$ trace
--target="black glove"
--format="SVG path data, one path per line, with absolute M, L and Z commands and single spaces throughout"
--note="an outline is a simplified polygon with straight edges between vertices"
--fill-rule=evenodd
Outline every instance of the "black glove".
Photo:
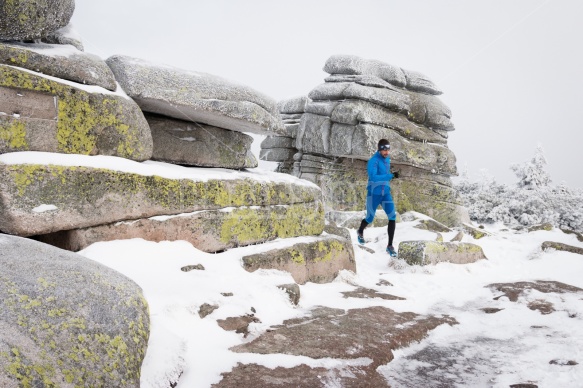
M 395 179 L 399 178 L 400 174 L 400 170 L 399 170 L 392 172 L 393 176 L 393 179 Z

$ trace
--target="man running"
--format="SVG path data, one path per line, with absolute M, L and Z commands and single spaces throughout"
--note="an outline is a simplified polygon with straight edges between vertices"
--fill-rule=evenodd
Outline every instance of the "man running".
M 378 206 L 382 205 L 383 209 L 387 215 L 389 220 L 388 227 L 388 244 L 386 251 L 392 257 L 398 256 L 392 244 L 396 226 L 396 208 L 390 190 L 389 181 L 394 178 L 398 178 L 398 172 L 390 173 L 390 142 L 386 139 L 381 139 L 378 143 L 378 150 L 369 160 L 367 164 L 368 181 L 367 185 L 366 218 L 361 221 L 361 224 L 357 232 L 359 244 L 364 244 L 365 242 L 363 234 L 364 228 L 373 222 Z

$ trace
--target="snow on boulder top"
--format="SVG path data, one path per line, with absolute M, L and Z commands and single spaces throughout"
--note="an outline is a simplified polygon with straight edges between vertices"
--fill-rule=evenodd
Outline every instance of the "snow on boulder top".
M 314 183 L 288 175 L 259 169 L 242 172 L 238 171 L 218 168 L 190 168 L 177 165 L 154 161 L 136 162 L 128 159 L 111 156 L 97 155 L 93 156 L 72 154 L 61 154 L 45 152 L 24 151 L 0 154 L 0 165 L 17 165 L 21 164 L 36 165 L 52 165 L 70 167 L 84 167 L 110 170 L 147 176 L 157 176 L 170 179 L 188 179 L 196 181 L 243 179 L 249 179 L 259 182 L 270 182 L 287 183 L 320 189 Z
M 283 127 L 275 100 L 247 86 L 235 83 L 211 74 L 181 69 L 125 56 L 115 55 L 106 60 L 122 87 L 140 106 L 145 111 L 155 113 L 187 121 L 200 122 L 231 130 L 269 135 L 283 132 Z
M 415 91 L 420 92 L 437 95 L 442 94 L 441 90 L 437 88 L 435 84 L 424 75 L 418 72 L 410 71 L 386 63 L 378 60 L 368 59 L 364 59 L 354 55 L 332 55 L 326 62 L 323 70 L 329 74 L 364 75 L 377 77 L 388 82 L 393 85 Z
M 6 42 L 8 43 L 0 43 L 0 63 L 16 66 L 55 77 L 83 84 L 99 86 L 114 92 L 117 86 L 113 73 L 102 59 L 95 55 L 83 52 L 71 45 L 36 43 Z

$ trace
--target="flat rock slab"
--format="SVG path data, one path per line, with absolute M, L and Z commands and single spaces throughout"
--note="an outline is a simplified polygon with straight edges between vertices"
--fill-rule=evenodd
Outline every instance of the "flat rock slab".
M 325 82 L 352 82 L 367 86 L 381 88 L 385 88 L 397 91 L 401 89 L 393 85 L 379 77 L 373 75 L 351 74 L 335 74 L 329 76 L 324 79 Z
M 360 287 L 355 290 L 347 292 L 341 292 L 345 298 L 358 298 L 365 299 L 378 298 L 386 300 L 405 300 L 405 298 L 388 294 L 382 293 L 377 292 L 376 290 Z
M 400 91 L 383 88 L 377 88 L 365 86 L 354 83 L 324 83 L 313 89 L 307 96 L 313 100 L 338 100 L 353 99 L 366 101 L 388 109 L 395 112 L 405 113 L 411 110 L 411 99 L 407 94 Z
M 333 281 L 341 270 L 347 270 L 356 271 L 356 267 L 353 248 L 351 242 L 333 235 L 315 238 L 312 242 L 298 243 L 286 248 L 276 249 L 270 251 L 242 257 L 243 266 L 248 272 L 253 272 L 259 269 L 276 269 L 289 272 L 297 284 L 304 284 L 308 282 L 321 283 L 327 283 Z
M 336 103 L 329 116 L 333 122 L 345 124 L 354 125 L 365 123 L 373 124 L 396 130 L 399 134 L 405 138 L 416 141 L 446 144 L 447 139 L 429 128 L 417 124 L 408 120 L 407 116 L 393 112 L 379 105 L 365 101 L 355 100 L 347 100 L 339 103 Z M 332 104 L 335 102 L 328 102 Z
M 221 319 L 217 320 L 217 324 L 223 329 L 227 331 L 235 331 L 236 333 L 243 334 L 245 338 L 249 334 L 248 328 L 251 323 L 258 323 L 261 321 L 252 315 L 244 315 L 246 316 L 230 317 L 225 319 Z
M 330 74 L 363 75 L 375 76 L 393 85 L 400 87 L 405 87 L 407 83 L 405 75 L 401 68 L 378 60 L 366 59 L 353 55 L 334 55 L 328 58 L 324 66 L 324 71 Z
M 68 45 L 61 45 L 41 43 L 24 43 L 13 42 L 9 43 L 0 43 L 0 63 L 27 69 L 55 77 L 83 84 L 99 86 L 114 92 L 117 86 L 113 73 L 102 59 L 95 55 L 86 53 Z
M 0 64 L 0 111 L 7 115 L 0 115 L 0 153 L 23 151 L 40 151 L 72 154 L 117 156 L 138 161 L 149 160 L 152 155 L 152 139 L 149 127 L 140 108 L 127 96 L 110 92 L 103 88 L 78 84 L 46 77 L 39 73 Z
M 220 382 L 212 385 L 213 388 L 280 388 L 284 387 L 305 388 L 324 388 L 335 387 L 358 388 L 376 388 L 389 387 L 387 381 L 372 368 L 364 363 L 358 363 L 354 365 L 349 364 L 329 369 L 321 367 L 312 368 L 304 364 L 291 368 L 277 367 L 272 369 L 267 367 L 255 364 L 246 364 L 238 363 L 232 371 L 222 374 L 223 378 Z
M 403 93 L 408 94 L 410 101 L 410 108 L 407 114 L 408 119 L 414 122 L 434 130 L 451 131 L 456 130 L 451 120 L 452 113 L 449 107 L 442 102 L 437 96 L 435 96 L 409 91 L 405 91 Z
M 127 277 L 109 268 L 79 255 L 27 239 L 0 234 L 0 305 L 0 379 L 5 387 L 27 386 L 60 387 L 72 386 L 72 382 L 94 387 L 139 387 L 141 365 L 145 355 L 149 336 L 149 311 L 140 287 Z
M 420 220 L 418 224 L 414 226 L 415 228 L 424 230 L 428 230 L 434 232 L 449 232 L 452 230 L 451 229 L 441 223 L 436 221 L 432 219 L 422 219 L 424 220 Z
M 78 229 L 62 231 L 34 237 L 46 243 L 68 250 L 78 251 L 96 242 L 123 239 L 140 238 L 154 242 L 185 240 L 200 250 L 206 252 L 217 252 L 232 248 L 270 241 L 274 239 L 314 235 L 321 235 L 324 226 L 323 205 L 319 200 L 314 202 L 286 205 L 231 208 L 223 210 L 210 210 L 172 216 L 161 216 Z
M 529 290 L 535 290 L 542 293 L 556 293 L 560 294 L 569 293 L 582 293 L 583 289 L 563 283 L 555 281 L 543 281 L 539 280 L 534 282 L 496 283 L 486 286 L 493 291 L 497 291 L 503 293 L 495 298 L 496 300 L 504 296 L 513 302 L 517 302 L 519 297 Z
M 422 240 L 418 241 L 404 241 L 399 244 L 398 254 L 400 259 L 404 259 L 409 265 L 423 265 L 436 264 L 442 262 L 448 262 L 456 264 L 464 264 L 473 263 L 482 259 L 487 259 L 483 252 L 481 247 L 472 243 L 442 242 Z
M 21 40 L 32 40 L 40 38 L 67 25 L 72 17 L 75 6 L 74 0 L 61 0 L 47 1 L 25 0 L 17 0 L 13 1 L 3 1 L 0 7 L 0 41 Z
M 325 386 L 327 377 L 337 377 L 343 383 L 339 386 L 353 387 L 388 386 L 376 371 L 376 368 L 391 361 L 393 357 L 393 350 L 407 346 L 413 342 L 422 340 L 427 333 L 442 324 L 457 324 L 455 320 L 449 317 L 424 317 L 411 312 L 398 313 L 388 308 L 379 307 L 345 310 L 320 307 L 312 311 L 312 316 L 287 320 L 250 342 L 230 349 L 239 353 L 284 354 L 309 357 L 318 359 L 329 358 L 346 361 L 348 365 L 340 370 L 332 369 L 320 375 L 324 378 L 317 383 L 312 368 L 302 367 L 279 369 L 277 373 L 266 371 L 262 368 L 244 366 L 240 365 L 231 372 L 223 374 L 225 382 L 229 384 L 246 381 L 257 382 L 265 381 L 269 384 L 275 384 L 275 376 L 288 379 L 298 386 L 309 386 L 308 383 L 315 383 L 317 387 Z M 362 382 L 375 382 L 383 385 L 367 385 Z M 305 374 L 294 374 L 303 369 Z M 326 371 L 317 368 L 319 373 Z M 260 372 L 253 375 L 247 372 Z M 223 386 L 221 381 L 216 387 Z M 349 370 L 353 373 L 342 373 Z
M 268 136 L 262 141 L 260 145 L 262 149 L 279 148 L 295 148 L 295 141 L 292 137 L 274 136 Z
M 332 55 L 326 62 L 323 70 L 330 74 L 366 75 L 378 77 L 393 85 L 424 93 L 433 94 L 440 94 L 442 93 L 430 79 L 424 75 L 418 72 L 403 69 L 378 60 L 361 58 L 353 55 Z
M 252 168 L 257 167 L 258 163 L 255 157 L 251 151 L 252 137 L 240 132 L 223 129 L 205 124 L 173 119 L 162 116 L 145 115 L 152 132 L 153 144 L 153 154 L 152 159 L 171 163 L 202 167 L 214 167 L 235 169 Z
M 346 240 L 350 241 L 351 239 L 350 231 L 347 228 L 343 227 L 338 227 L 334 225 L 325 225 L 324 230 L 327 234 L 330 234 L 338 236 L 343 238 Z
M 577 247 L 562 243 L 549 241 L 544 241 L 546 242 L 543 242 L 541 247 L 543 251 L 544 250 L 552 249 L 573 253 L 583 255 L 583 248 L 579 247 Z
M 534 225 L 528 228 L 528 232 L 541 231 L 539 230 L 550 231 L 553 229 L 553 225 L 550 223 L 544 223 L 542 224 Z
M 484 237 L 488 237 L 493 235 L 492 234 L 481 228 L 477 228 L 467 223 L 462 223 L 461 225 L 462 231 L 470 235 L 475 239 L 480 239 Z
M 305 110 L 306 105 L 311 101 L 306 95 L 279 101 L 277 104 L 278 111 L 282 114 L 286 114 L 303 113 Z
M 276 102 L 269 97 L 249 87 L 231 82 L 211 74 L 184 70 L 169 66 L 156 64 L 134 58 L 116 55 L 106 60 L 124 91 L 138 103 L 142 110 L 187 121 L 199 122 L 230 130 L 268 135 L 276 133 L 283 134 L 284 130 Z
M 283 205 L 321 201 L 321 190 L 315 186 L 290 179 L 273 181 L 265 177 L 241 173 L 240 177 L 229 179 L 211 179 L 203 180 L 197 176 L 189 179 L 176 179 L 122 172 L 101 168 L 77 166 L 73 167 L 35 164 L 0 164 L 0 231 L 12 234 L 27 236 L 107 224 L 119 221 L 193 212 L 199 210 L 215 210 L 228 207 Z M 19 154 L 7 154 L 0 157 L 6 163 Z M 84 162 L 84 158 L 74 158 L 78 162 Z M 136 162 L 134 168 L 144 167 Z
M 261 160 L 277 162 L 283 162 L 287 161 L 292 160 L 294 155 L 297 153 L 297 149 L 293 148 L 269 148 L 260 150 L 259 159 Z

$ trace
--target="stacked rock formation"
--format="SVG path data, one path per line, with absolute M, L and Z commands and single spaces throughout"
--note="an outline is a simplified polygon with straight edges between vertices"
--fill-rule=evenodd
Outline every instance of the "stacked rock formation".
M 275 162 L 279 162 L 276 171 L 286 173 L 293 173 L 294 157 L 298 151 L 295 145 L 301 119 L 305 111 L 305 106 L 308 100 L 307 97 L 303 97 L 282 101 L 278 104 L 278 108 L 284 127 L 284 135 L 278 136 L 268 136 L 261 144 L 260 159 Z
M 243 132 L 285 135 L 285 129 L 274 100 L 248 87 L 230 82 L 213 75 L 183 70 L 122 56 L 114 56 L 105 61 L 84 51 L 81 42 L 68 25 L 74 6 L 73 0 L 58 0 L 50 3 L 32 0 L 15 0 L 0 6 L 0 232 L 34 239 L 74 251 L 79 250 L 95 242 L 138 237 L 154 241 L 187 240 L 200 250 L 211 252 L 282 238 L 303 237 L 288 244 L 303 253 L 302 260 L 293 260 L 290 268 L 301 267 L 318 275 L 313 281 L 331 281 L 341 269 L 356 270 L 350 240 L 324 233 L 324 212 L 321 189 L 312 183 L 282 174 L 259 172 L 233 172 L 258 165 L 250 150 L 252 138 Z M 19 352 L 15 342 L 37 343 L 39 338 L 50 338 L 51 323 L 58 323 L 57 317 L 33 330 L 19 323 L 15 326 L 12 318 L 37 314 L 37 301 L 27 293 L 46 286 L 39 278 L 40 287 L 25 285 L 15 272 L 0 275 L 0 292 L 6 289 L 12 299 L 33 304 L 10 305 L 10 321 L 0 319 L 0 381 L 10 386 L 33 385 L 40 381 L 52 386 L 63 380 L 95 382 L 96 387 L 125 385 L 97 376 L 79 377 L 76 371 L 66 370 L 52 364 L 38 366 L 24 356 Z M 143 352 L 133 355 L 131 369 L 102 367 L 104 374 L 112 371 L 129 386 L 137 386 Z M 29 250 L 33 262 L 42 244 L 27 244 L 12 240 L 5 243 L 19 247 L 17 254 L 2 257 L 10 263 Z M 261 268 L 277 267 L 281 251 L 262 256 Z M 83 312 L 59 312 L 57 316 L 81 322 Z M 312 242 L 306 246 L 304 236 L 314 236 Z M 87 341 L 88 352 L 94 351 L 93 342 Z M 147 339 L 147 326 L 139 341 Z M 58 363 L 64 368 L 71 369 L 70 363 Z M 80 354 L 87 357 L 83 347 L 78 347 Z M 108 305 L 90 307 L 99 311 Z M 12 292 L 23 289 L 22 297 Z M 19 309 L 30 309 L 26 314 L 20 314 Z M 119 327 L 128 337 L 132 332 Z M 121 338 L 134 343 L 137 338 Z M 168 163 L 153 163 L 150 159 Z
M 327 60 L 324 70 L 331 75 L 310 92 L 307 99 L 293 99 L 280 103 L 282 118 L 294 111 L 296 121 L 301 113 L 294 144 L 299 153 L 284 161 L 272 159 L 269 153 L 264 154 L 266 159 L 288 164 L 294 163 L 293 174 L 316 183 L 323 189 L 327 210 L 355 211 L 364 209 L 367 177 L 366 162 L 375 151 L 378 139 L 387 138 L 392 145 L 391 158 L 392 169 L 400 171 L 401 178 L 390 182 L 399 213 L 414 210 L 427 214 L 452 227 L 468 219 L 467 211 L 463 208 L 458 194 L 452 187 L 450 176 L 457 175 L 455 154 L 447 147 L 448 132 L 454 130 L 449 109 L 437 96 L 442 93 L 428 78 L 419 73 L 410 71 L 381 62 L 347 55 L 335 55 Z
M 279 149 L 289 146 L 292 136 L 282 121 L 275 101 L 249 87 L 231 82 L 214 75 L 155 64 L 138 59 L 117 55 L 105 60 L 84 52 L 82 43 L 68 24 L 74 8 L 73 0 L 62 0 L 51 7 L 33 0 L 8 2 L 0 11 L 0 204 L 0 232 L 32 237 L 75 252 L 97 241 L 139 237 L 155 241 L 183 239 L 204 251 L 210 252 L 282 238 L 321 234 L 325 225 L 321 191 L 316 185 L 284 176 L 197 169 L 203 167 L 242 169 L 256 166 L 257 162 L 250 150 L 252 138 L 243 132 L 288 136 Z M 176 171 L 155 166 L 158 176 L 152 174 L 152 165 L 131 164 L 149 159 L 198 168 Z M 100 165 L 93 155 L 121 157 Z M 33 156 L 21 151 L 42 151 Z M 55 163 L 54 153 L 64 154 Z M 29 23 L 17 24 L 16 20 L 26 19 Z

